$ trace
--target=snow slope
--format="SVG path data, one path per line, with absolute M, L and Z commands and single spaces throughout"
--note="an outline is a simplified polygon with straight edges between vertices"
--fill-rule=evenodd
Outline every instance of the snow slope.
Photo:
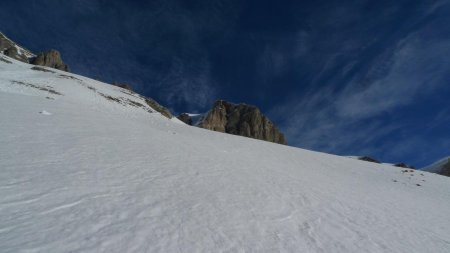
M 435 173 L 440 171 L 444 165 L 448 163 L 450 158 L 450 156 L 443 158 L 430 165 L 427 166 L 421 169 L 422 170 Z
M 0 62 L 0 252 L 409 252 L 450 252 L 450 178 L 420 171 L 404 172 L 399 168 L 295 148 L 188 126 L 154 113 L 151 108 L 130 105 L 143 102 L 139 97 L 127 94 L 122 89 L 83 77 L 54 70 L 47 72 L 32 70 L 30 65 L 7 59 L 13 63 Z
M 17 53 L 20 55 L 25 55 L 25 57 L 29 59 L 32 58 L 36 57 L 37 56 L 30 51 L 20 46 L 10 39 L 7 36 L 0 32 L 0 37 L 3 37 L 17 49 Z M 1 54 L 5 50 L 4 48 L 0 48 Z

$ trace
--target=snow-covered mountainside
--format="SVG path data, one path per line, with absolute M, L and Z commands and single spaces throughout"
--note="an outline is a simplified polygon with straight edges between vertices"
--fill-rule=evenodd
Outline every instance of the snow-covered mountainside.
M 0 252 L 409 252 L 450 252 L 450 179 L 439 175 L 367 162 L 191 127 L 156 113 L 137 95 L 120 88 L 77 75 L 42 67 L 38 68 L 1 56 L 0 69 Z
M 36 55 L 29 50 L 19 45 L 10 39 L 0 32 L 0 54 L 2 54 L 22 62 L 26 63 L 30 63 L 34 65 L 49 67 L 68 72 L 70 72 L 69 66 L 63 62 L 60 52 L 54 49 L 51 49 L 44 52 L 41 52 Z
M 345 156 L 347 157 L 364 161 L 369 162 L 377 163 L 380 164 L 389 165 L 402 168 L 411 169 L 416 169 L 415 167 L 404 163 L 403 162 L 399 163 L 387 163 L 383 162 L 383 163 L 379 161 L 378 160 L 368 156 Z
M 450 156 L 443 158 L 432 164 L 426 167 L 422 168 L 423 171 L 426 171 L 443 175 L 450 177 Z
M 32 52 L 19 45 L 7 37 L 7 36 L 0 32 L 0 54 L 5 54 L 15 59 L 26 62 L 35 57 L 37 56 L 32 53 Z

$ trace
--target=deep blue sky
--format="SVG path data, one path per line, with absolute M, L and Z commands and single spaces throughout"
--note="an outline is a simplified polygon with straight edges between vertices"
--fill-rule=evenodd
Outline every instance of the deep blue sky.
M 163 0 L 159 1 L 59 0 L 2 0 L 0 11 L 0 30 L 19 43 L 35 52 L 50 48 L 58 49 L 74 72 L 108 82 L 117 81 L 133 85 L 137 91 L 156 99 L 176 112 L 201 112 L 207 110 L 215 99 L 221 98 L 235 102 L 244 102 L 257 105 L 276 123 L 287 136 L 289 143 L 295 146 L 342 155 L 368 155 L 387 162 L 405 162 L 420 167 L 450 154 L 450 1 L 417 0 L 373 1 L 362 0 L 348 1 L 275 1 L 213 0 L 199 1 Z

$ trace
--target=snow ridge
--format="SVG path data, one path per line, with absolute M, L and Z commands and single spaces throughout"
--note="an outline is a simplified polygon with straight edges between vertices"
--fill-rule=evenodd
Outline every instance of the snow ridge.
M 25 55 L 28 59 L 36 57 L 37 56 L 30 51 L 19 45 L 10 39 L 5 35 L 1 32 L 0 33 L 0 37 L 4 37 L 4 39 L 5 39 L 11 43 L 16 48 L 19 55 Z M 1 49 L 2 51 L 0 53 L 4 54 L 3 53 L 3 49 Z
M 421 169 L 424 171 L 432 172 L 434 173 L 439 172 L 442 168 L 442 166 L 449 162 L 450 156 L 449 156 L 441 159 L 430 165 L 423 168 Z

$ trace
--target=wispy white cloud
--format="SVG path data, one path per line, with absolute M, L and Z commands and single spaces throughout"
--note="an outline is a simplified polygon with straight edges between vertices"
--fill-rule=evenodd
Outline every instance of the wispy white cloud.
M 395 152 L 387 146 L 377 141 L 395 132 L 397 133 L 408 127 L 407 123 L 397 120 L 385 121 L 381 115 L 394 119 L 399 109 L 405 108 L 426 96 L 438 93 L 440 89 L 447 86 L 450 79 L 450 57 L 450 37 L 446 37 L 439 34 L 429 34 L 432 23 L 417 30 L 409 32 L 406 36 L 387 47 L 377 56 L 373 58 L 364 73 L 360 71 L 352 76 L 344 85 L 337 81 L 361 63 L 362 59 L 357 59 L 342 67 L 342 71 L 336 71 L 324 80 L 324 75 L 332 70 L 338 69 L 337 61 L 333 60 L 339 52 L 323 64 L 323 68 L 315 79 L 316 83 L 326 81 L 326 85 L 312 87 L 308 93 L 299 97 L 292 98 L 284 104 L 275 107 L 269 113 L 281 126 L 291 144 L 302 147 L 336 153 L 370 154 L 375 153 L 399 157 L 413 151 L 414 147 L 408 146 L 417 145 L 423 140 L 418 137 L 413 138 L 408 142 L 403 142 L 406 147 L 401 144 L 391 145 Z M 431 6 L 425 15 L 430 15 L 439 8 Z
M 375 116 L 381 113 L 386 112 L 396 107 L 410 104 L 420 95 L 422 96 L 434 91 L 441 85 L 445 84 L 445 77 L 448 77 L 448 66 L 450 66 L 450 60 L 446 55 L 450 54 L 450 48 L 449 41 L 425 41 L 421 39 L 421 33 L 413 34 L 399 43 L 392 58 L 392 64 L 385 75 L 380 76 L 365 87 L 361 87 L 361 84 L 357 82 L 350 83 L 338 98 L 335 106 L 340 117 L 347 118 L 355 118 L 360 119 Z
M 179 59 L 174 58 L 171 69 L 163 79 L 158 84 L 160 92 L 167 103 L 169 107 L 181 103 L 185 103 L 189 106 L 184 109 L 189 112 L 190 112 L 196 108 L 204 108 L 210 105 L 217 95 L 216 86 L 215 86 L 210 74 L 210 63 L 206 60 L 198 62 L 195 66 L 187 66 L 186 63 Z

